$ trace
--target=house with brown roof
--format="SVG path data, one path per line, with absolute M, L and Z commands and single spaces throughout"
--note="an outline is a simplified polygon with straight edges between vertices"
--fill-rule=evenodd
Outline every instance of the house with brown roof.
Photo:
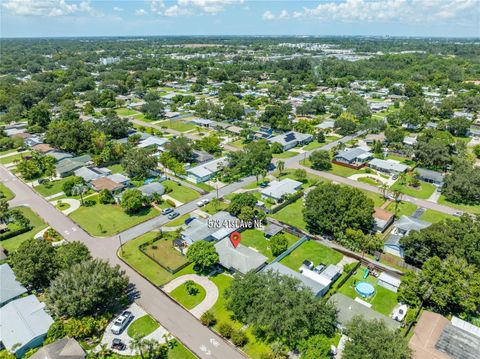
M 110 191 L 113 192 L 118 192 L 122 190 L 125 186 L 124 184 L 120 183 L 118 183 L 106 177 L 101 177 L 91 181 L 91 185 L 94 190 L 98 192 L 105 189 Z
M 381 208 L 374 208 L 375 211 L 373 215 L 374 219 L 374 230 L 377 232 L 382 233 L 393 223 L 394 219 L 394 214 Z
M 56 150 L 48 144 L 44 143 L 40 143 L 42 144 L 38 144 L 31 147 L 32 149 L 33 150 L 44 154 L 54 150 Z

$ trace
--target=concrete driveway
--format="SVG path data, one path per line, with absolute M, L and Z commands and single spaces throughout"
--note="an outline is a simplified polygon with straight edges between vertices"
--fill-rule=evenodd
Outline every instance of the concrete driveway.
M 122 340 L 122 342 L 126 344 L 126 349 L 122 351 L 114 350 L 113 351 L 120 354 L 125 355 L 136 355 L 137 353 L 130 348 L 130 343 L 132 339 L 128 334 L 128 327 L 136 320 L 148 314 L 139 306 L 134 302 L 129 308 L 125 309 L 131 311 L 134 317 L 130 322 L 128 326 L 118 335 L 116 335 L 111 332 L 111 328 L 116 317 L 109 323 L 102 338 L 100 345 L 95 349 L 99 349 L 101 344 L 106 344 L 110 349 L 113 339 L 118 338 Z M 168 332 L 161 326 L 152 333 L 146 336 L 145 339 L 153 339 L 161 343 L 165 343 L 164 335 Z

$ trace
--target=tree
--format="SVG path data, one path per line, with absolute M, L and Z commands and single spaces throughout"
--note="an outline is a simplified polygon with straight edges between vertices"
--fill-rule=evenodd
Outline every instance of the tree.
M 193 150 L 191 141 L 187 138 L 183 136 L 180 136 L 170 142 L 167 146 L 169 150 L 171 155 L 179 161 L 185 163 L 191 161 L 193 157 Z
M 324 143 L 326 140 L 325 135 L 323 131 L 320 131 L 316 134 L 316 138 L 317 142 L 322 143 Z
M 451 145 L 454 143 L 452 135 L 450 133 L 441 131 L 435 131 L 431 132 L 427 132 L 420 136 L 414 148 L 415 159 L 421 166 L 439 170 L 445 170 L 450 163 L 451 165 L 455 147 Z
M 316 188 L 308 193 L 303 211 L 304 218 L 310 231 L 314 233 L 325 233 L 329 234 L 344 233 L 348 228 L 355 229 L 359 229 L 366 233 L 372 229 L 373 223 L 374 203 L 364 193 L 355 188 L 339 185 L 327 183 L 320 183 Z
M 271 144 L 271 150 L 273 154 L 279 154 L 283 152 L 284 150 L 283 145 L 277 142 L 275 142 Z
M 309 159 L 311 163 L 311 167 L 316 170 L 326 171 L 330 169 L 331 169 L 332 165 L 330 161 L 330 156 L 328 151 L 322 150 L 315 150 L 309 157 Z
M 259 174 L 264 170 L 268 169 L 271 162 L 272 156 L 269 144 L 266 140 L 259 140 L 248 143 L 241 151 L 228 153 L 228 165 L 223 170 L 226 176 L 233 179 L 248 175 Z
M 72 196 L 74 191 L 74 187 L 77 185 L 84 185 L 85 183 L 84 179 L 81 177 L 75 176 L 73 176 L 69 178 L 63 183 L 62 188 L 63 192 L 68 196 Z
M 469 131 L 471 125 L 471 121 L 466 118 L 462 117 L 457 117 L 459 118 L 454 118 L 450 120 L 448 125 L 448 129 L 453 135 L 457 136 L 466 137 Z
M 107 189 L 104 189 L 99 192 L 99 203 L 104 204 L 113 204 L 115 203 L 115 199 L 112 193 Z
M 117 139 L 123 138 L 127 136 L 128 132 L 132 126 L 128 119 L 118 117 L 114 111 L 113 113 L 109 113 L 106 117 L 97 122 L 97 127 L 106 135 L 112 138 Z
M 302 182 L 306 180 L 307 176 L 307 173 L 305 169 L 299 168 L 297 169 L 295 169 L 293 173 L 294 176 L 297 180 Z
M 331 359 L 331 340 L 324 335 L 314 335 L 305 340 L 300 343 L 299 348 L 301 355 L 302 359 Z
M 359 229 L 355 230 L 348 227 L 344 234 L 338 235 L 336 239 L 343 245 L 348 248 L 352 250 L 362 252 L 362 256 L 366 252 L 371 254 L 377 251 L 382 249 L 384 244 L 382 239 L 378 236 L 370 234 L 365 234 Z
M 478 145 L 474 146 L 473 151 L 476 157 L 479 158 L 480 158 L 480 144 L 476 144 Z
M 282 275 L 273 271 L 256 273 L 252 271 L 243 276 L 235 278 L 225 295 L 227 300 L 227 308 L 233 311 L 235 318 L 245 324 L 252 326 L 254 330 L 259 330 L 264 335 L 274 341 L 278 340 L 283 341 L 288 345 L 293 346 L 312 335 L 319 334 L 330 336 L 335 332 L 336 316 L 335 308 L 331 304 L 317 300 L 309 289 L 303 286 L 298 279 Z
M 56 119 L 49 124 L 48 129 L 45 134 L 45 141 L 54 147 L 67 152 L 80 153 L 85 153 L 91 148 L 91 138 L 94 128 L 94 124 L 87 121 L 82 121 L 76 116 L 68 119 L 64 118 Z
M 213 154 L 219 152 L 221 152 L 221 148 L 220 146 L 221 140 L 216 134 L 212 134 L 208 136 L 206 136 L 196 142 L 197 147 L 207 152 Z
M 92 258 L 90 253 L 86 245 L 78 241 L 72 241 L 74 242 L 69 242 L 61 246 L 57 249 L 56 254 L 58 261 L 59 266 L 63 269 L 67 269 L 73 265 L 83 262 Z
M 238 216 L 241 212 L 243 208 L 248 207 L 253 209 L 256 205 L 258 201 L 256 197 L 251 193 L 238 193 L 240 194 L 235 194 L 231 200 L 228 208 L 228 212 L 232 215 L 234 216 Z
M 344 112 L 336 119 L 334 125 L 340 135 L 344 136 L 352 134 L 357 130 L 357 120 L 353 114 L 346 112 Z
M 280 233 L 270 238 L 270 248 L 273 256 L 276 257 L 287 250 L 288 248 L 288 241 L 286 237 L 283 233 Z
M 155 170 L 157 166 L 157 159 L 153 156 L 151 152 L 146 149 L 140 148 L 134 148 L 127 151 L 125 156 L 121 163 L 127 174 L 132 178 L 139 178 L 137 179 L 146 178 L 149 176 L 150 171 Z
M 48 104 L 41 102 L 31 108 L 27 115 L 29 128 L 34 128 L 34 127 L 38 128 L 42 130 L 46 129 L 49 124 L 51 119 L 50 114 L 50 110 Z
M 216 319 L 212 312 L 210 311 L 206 311 L 205 314 L 204 312 L 200 318 L 201 323 L 204 325 L 209 327 L 214 325 L 216 323 Z
M 145 115 L 145 119 L 146 118 L 150 120 L 160 120 L 164 115 L 164 107 L 163 103 L 157 100 L 158 101 L 152 101 L 145 103 L 141 108 L 141 113 L 142 111 Z
M 45 299 L 50 311 L 57 316 L 80 317 L 87 315 L 99 315 L 103 313 L 112 313 L 119 304 L 127 300 L 127 289 L 129 281 L 124 271 L 121 270 L 119 266 L 112 267 L 105 261 L 95 259 L 80 262 L 63 271 L 53 280 L 47 293 Z
M 445 177 L 442 189 L 442 193 L 448 201 L 456 203 L 462 203 L 475 205 L 480 203 L 480 168 L 474 167 L 472 163 L 464 160 L 458 160 L 453 165 L 450 172 Z
M 130 214 L 135 213 L 142 209 L 146 202 L 145 198 L 141 191 L 137 189 L 128 189 L 123 192 L 121 199 L 121 205 L 125 212 Z
M 360 316 L 357 316 L 347 325 L 346 332 L 349 338 L 345 345 L 343 352 L 342 358 L 349 359 L 389 358 L 390 359 L 409 359 L 411 356 L 411 350 L 406 339 L 399 334 L 388 328 L 383 320 L 367 320 Z
M 11 254 L 10 263 L 18 281 L 19 281 L 24 285 L 39 290 L 46 288 L 50 282 L 58 274 L 59 265 L 55 254 L 55 250 L 49 242 L 31 239 L 22 243 L 16 251 Z
M 251 222 L 253 227 L 253 220 L 254 220 L 256 215 L 256 211 L 251 207 L 250 207 L 247 206 L 242 208 L 240 214 L 239 212 L 238 218 L 243 221 L 247 224 Z
M 200 271 L 202 271 L 212 266 L 218 262 L 218 255 L 215 249 L 214 244 L 206 241 L 198 241 L 189 246 L 187 253 L 188 260 L 194 263 L 196 267 L 198 267 Z
M 285 162 L 281 160 L 277 162 L 277 168 L 279 172 L 280 177 L 285 169 Z

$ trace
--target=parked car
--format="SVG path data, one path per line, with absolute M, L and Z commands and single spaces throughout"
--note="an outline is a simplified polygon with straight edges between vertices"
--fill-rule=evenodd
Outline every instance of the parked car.
M 168 216 L 168 219 L 173 219 L 179 216 L 180 214 L 179 212 L 175 211 L 171 212 Z
M 170 208 L 166 208 L 162 210 L 162 215 L 166 215 L 174 211 L 173 210 L 173 209 L 169 207 Z
M 199 207 L 201 207 L 209 203 L 211 201 L 208 199 L 203 199 L 201 200 L 195 204 Z
M 266 188 L 269 184 L 270 183 L 266 181 L 261 183 L 260 182 L 259 187 L 264 188 Z
M 127 345 L 120 340 L 122 339 L 116 338 L 112 340 L 111 349 L 113 349 L 121 351 L 125 350 L 126 346 Z
M 111 329 L 112 333 L 117 335 L 121 333 L 128 325 L 133 318 L 133 314 L 129 311 L 124 311 L 121 315 L 116 318 Z
M 462 211 L 455 211 L 457 212 L 453 213 L 453 216 L 460 217 L 464 214 Z

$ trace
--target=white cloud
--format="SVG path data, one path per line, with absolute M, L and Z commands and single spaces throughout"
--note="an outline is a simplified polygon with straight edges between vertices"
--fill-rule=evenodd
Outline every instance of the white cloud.
M 139 9 L 135 10 L 135 16 L 143 16 L 148 14 L 148 12 L 146 10 L 142 9 Z
M 180 7 L 177 5 L 173 5 L 165 10 L 164 15 L 170 17 L 187 16 L 192 15 L 192 13 L 190 9 L 182 7 Z
M 6 0 L 1 3 L 0 6 L 10 12 L 16 15 L 27 16 L 41 16 L 54 17 L 71 15 L 79 13 L 95 16 L 101 16 L 103 14 L 95 10 L 91 5 L 90 0 L 84 0 L 80 2 L 72 3 L 65 0 Z
M 480 9 L 478 0 L 389 0 L 372 1 L 366 0 L 347 0 L 340 2 L 323 2 L 313 8 L 304 7 L 302 11 L 295 11 L 292 17 L 297 18 L 303 17 L 308 18 L 313 18 L 325 21 L 358 22 L 400 22 L 404 23 L 425 22 L 431 22 L 439 20 L 458 20 L 458 21 L 478 19 Z
M 113 11 L 120 12 L 124 11 L 124 9 L 120 7 L 115 6 L 114 8 L 113 6 Z
M 265 20 L 270 21 L 275 19 L 275 17 L 271 11 L 267 10 L 267 12 L 266 10 L 262 16 L 262 19 Z
M 151 0 L 147 1 L 150 3 L 150 10 L 153 14 L 162 15 L 165 8 L 165 5 L 163 0 Z
M 216 14 L 224 11 L 225 7 L 230 5 L 234 5 L 243 4 L 245 0 L 178 0 L 178 5 L 185 7 L 191 6 L 199 8 L 202 11 L 209 14 Z
M 288 19 L 290 17 L 289 14 L 287 10 L 282 10 L 278 17 L 278 19 Z

